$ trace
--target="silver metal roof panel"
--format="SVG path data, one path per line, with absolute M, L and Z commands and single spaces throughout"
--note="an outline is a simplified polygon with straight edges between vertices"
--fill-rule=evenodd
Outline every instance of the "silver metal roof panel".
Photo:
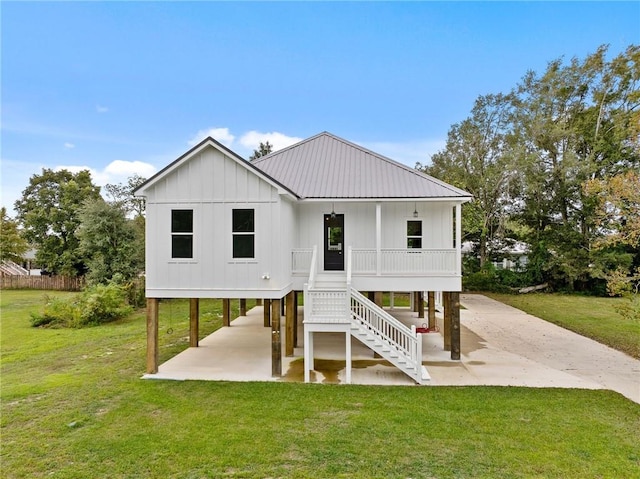
M 252 164 L 280 183 L 284 185 L 301 198 L 307 199 L 318 198 L 450 198 L 469 199 L 471 194 L 416 170 L 326 132 L 324 132 L 284 149 L 252 161 Z

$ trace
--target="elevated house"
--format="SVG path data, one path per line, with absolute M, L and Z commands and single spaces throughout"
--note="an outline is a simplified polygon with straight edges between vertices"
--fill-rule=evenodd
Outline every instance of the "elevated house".
M 147 198 L 146 294 L 148 299 L 147 326 L 147 371 L 154 374 L 158 367 L 158 298 L 191 298 L 191 346 L 198 346 L 198 298 L 222 298 L 225 306 L 225 324 L 229 326 L 228 299 L 249 299 L 263 300 L 266 326 L 272 326 L 273 375 L 281 375 L 281 310 L 285 310 L 285 354 L 292 354 L 297 330 L 297 294 L 304 292 L 304 319 L 305 379 L 313 367 L 313 333 L 321 331 L 343 331 L 346 338 L 347 378 L 349 382 L 350 336 L 356 337 L 421 384 L 429 377 L 422 364 L 420 333 L 401 324 L 381 308 L 381 292 L 412 291 L 422 307 L 423 293 L 445 292 L 445 307 L 456 308 L 450 294 L 461 291 L 461 205 L 472 198 L 469 193 L 326 132 L 250 162 L 211 138 L 207 138 L 140 186 L 135 194 Z

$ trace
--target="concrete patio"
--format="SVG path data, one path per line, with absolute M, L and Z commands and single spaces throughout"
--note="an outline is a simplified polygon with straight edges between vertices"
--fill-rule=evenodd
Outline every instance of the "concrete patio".
M 423 362 L 431 376 L 430 385 L 481 385 L 607 389 L 614 390 L 640 404 L 640 361 L 598 343 L 480 295 L 461 295 L 461 303 L 466 308 L 461 311 L 461 361 L 451 361 L 449 352 L 443 350 L 443 337 L 439 332 L 423 334 Z M 302 329 L 303 307 L 299 308 L 298 346 L 291 357 L 282 356 L 282 378 L 271 377 L 271 329 L 263 326 L 262 306 L 258 306 L 233 321 L 230 327 L 222 328 L 200 341 L 199 348 L 189 348 L 161 365 L 157 374 L 143 376 L 150 379 L 238 381 L 303 381 Z M 375 359 L 371 350 L 352 337 L 352 383 L 364 385 L 415 385 L 414 381 L 382 359 Z M 344 337 L 342 333 L 316 333 L 315 346 L 315 369 L 310 380 L 317 383 L 342 383 L 345 376 Z M 407 309 L 397 308 L 388 311 L 405 324 L 420 326 L 426 321 Z M 439 314 L 436 319 L 441 328 L 442 318 Z

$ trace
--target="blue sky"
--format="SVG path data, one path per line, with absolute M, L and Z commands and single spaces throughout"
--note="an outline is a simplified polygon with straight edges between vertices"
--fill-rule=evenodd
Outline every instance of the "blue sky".
M 260 141 L 268 140 L 278 148 L 326 130 L 412 166 L 418 161 L 428 163 L 430 155 L 443 147 L 449 127 L 467 117 L 478 95 L 510 91 L 528 70 L 542 72 L 549 60 L 584 56 L 609 43 L 611 56 L 640 41 L 640 2 L 203 2 L 5 2 L 1 2 L 1 123 L 2 204 L 10 210 L 31 176 L 46 168 L 91 169 L 96 184 L 120 182 L 135 173 L 149 177 L 209 133 L 247 158 Z

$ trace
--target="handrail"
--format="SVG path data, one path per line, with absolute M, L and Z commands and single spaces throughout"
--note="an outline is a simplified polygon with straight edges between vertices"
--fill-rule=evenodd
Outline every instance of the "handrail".
M 355 289 L 351 289 L 351 314 L 353 319 L 360 322 L 370 328 L 372 332 L 396 348 L 401 352 L 417 367 L 421 365 L 422 358 L 421 349 L 421 335 L 416 332 L 415 328 L 409 328 L 385 311 L 380 308 L 367 298 Z
M 349 246 L 347 252 L 347 260 L 346 273 L 346 277 L 347 285 L 351 285 L 352 275 L 352 248 L 353 247 Z
M 346 297 L 345 306 L 348 318 L 352 317 L 351 316 L 352 304 L 351 306 L 352 298 L 351 292 L 352 290 L 351 284 L 352 274 L 352 248 L 350 245 L 347 250 L 346 280 Z
M 309 278 L 308 285 L 309 289 L 313 289 L 314 288 L 317 271 L 317 245 L 314 245 L 313 250 L 310 268 Z

